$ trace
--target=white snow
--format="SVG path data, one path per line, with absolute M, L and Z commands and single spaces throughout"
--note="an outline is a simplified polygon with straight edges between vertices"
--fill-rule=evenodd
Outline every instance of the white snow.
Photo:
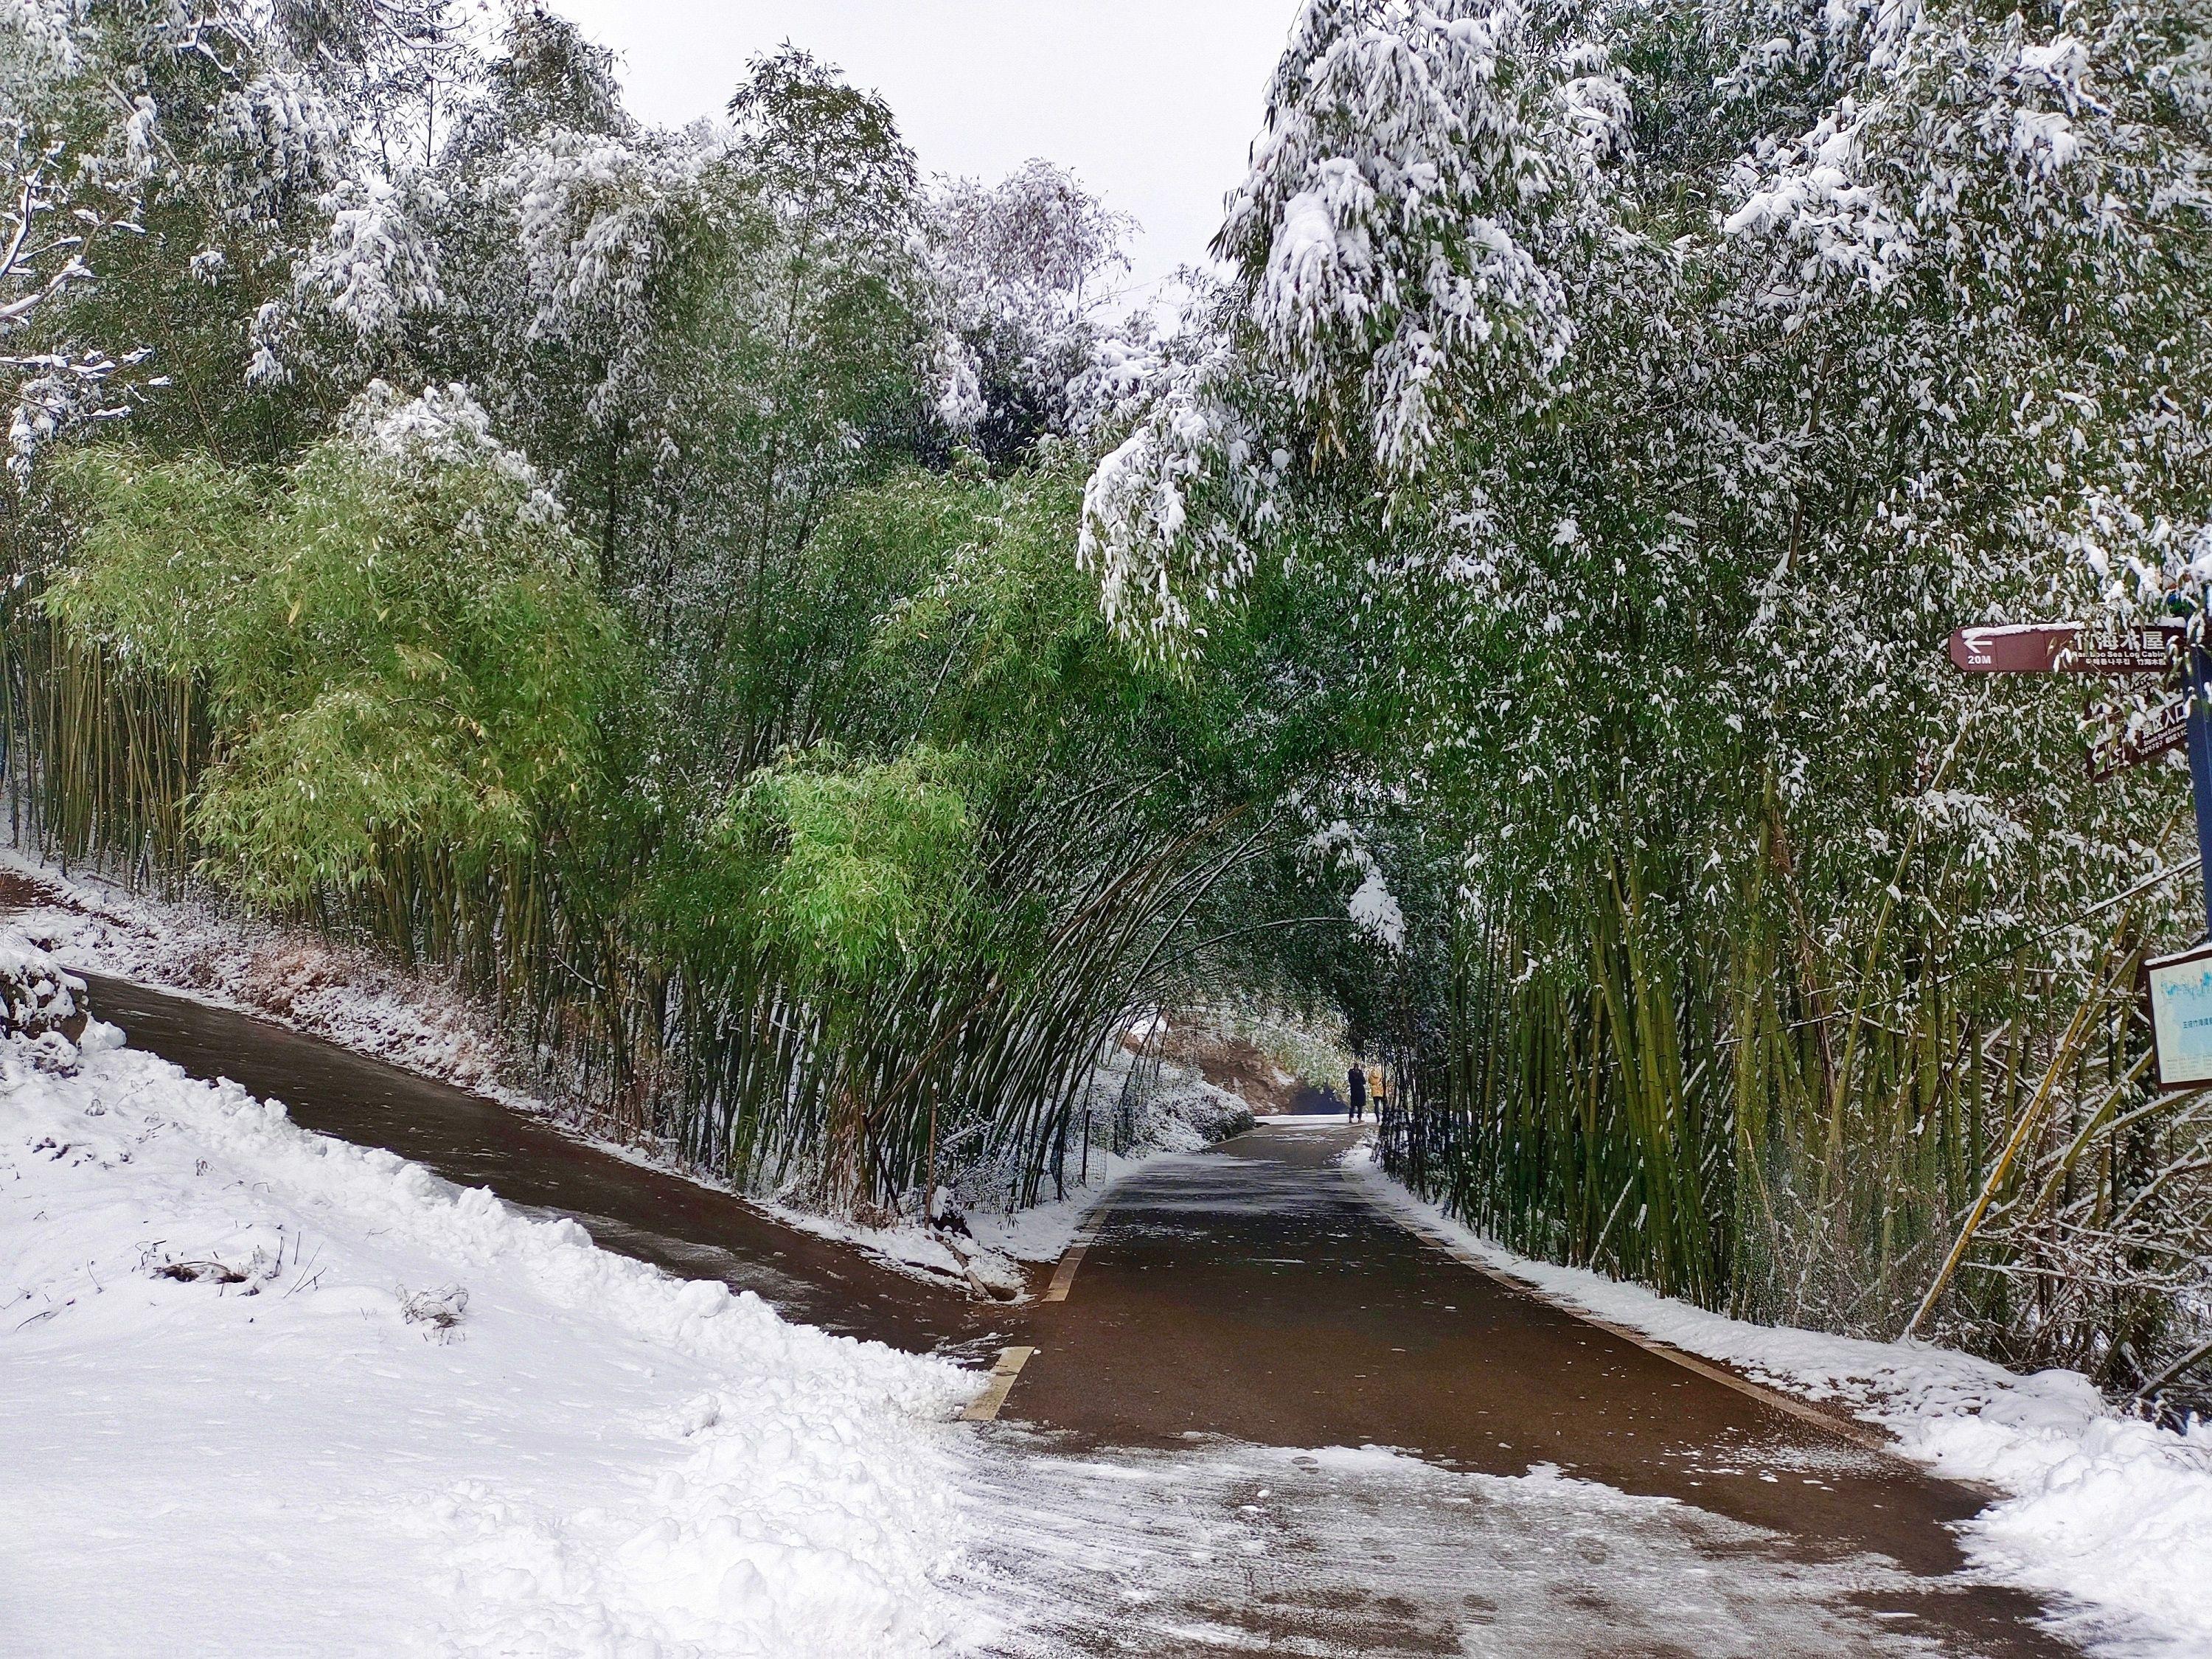
M 1900 1452 L 1952 1478 L 1989 1484 L 2005 1494 L 1967 1523 L 1961 1540 L 1978 1567 L 2009 1583 L 2073 1598 L 2099 1615 L 2083 1638 L 2126 1652 L 2212 1652 L 2212 1424 L 2193 1421 L 2181 1432 L 2117 1413 L 2084 1376 L 2059 1369 L 2024 1376 L 1972 1356 L 1915 1341 L 1885 1343 L 1739 1322 L 1589 1271 L 1536 1261 L 1504 1249 L 1409 1192 L 1379 1170 L 1370 1142 L 1346 1156 L 1345 1169 L 1379 1206 L 1425 1224 L 1474 1261 L 1520 1279 L 1546 1296 L 1813 1401 L 1832 1403 L 1895 1435 Z
M 434 975 L 401 973 L 368 951 L 347 948 L 305 932 L 223 912 L 196 902 L 131 892 L 82 872 L 66 874 L 16 849 L 0 845 L 0 867 L 28 875 L 56 896 L 15 914 L 8 923 L 66 966 L 132 978 L 271 1020 L 542 1117 L 611 1154 L 700 1181 L 667 1146 L 619 1144 L 579 1131 L 580 1108 L 542 1097 L 525 1084 L 522 1059 L 485 1014 Z M 780 1221 L 866 1252 L 887 1266 L 929 1282 L 960 1281 L 985 1298 L 1016 1298 L 1026 1286 L 1019 1263 L 1056 1260 L 1107 1188 L 1159 1152 L 1192 1152 L 1232 1131 L 1247 1103 L 1186 1068 L 1167 1063 L 1125 1156 L 1093 1141 L 1084 1181 L 1079 1129 L 1070 1145 L 1066 1199 L 1005 1214 L 1003 1174 L 989 1166 L 969 1171 L 959 1196 L 974 1242 L 907 1221 L 872 1228 L 778 1203 L 749 1200 Z M 1103 1126 L 1133 1059 L 1117 1045 L 1102 1060 L 1091 1084 L 1091 1116 Z
M 1091 1153 L 1089 1182 L 1070 1179 L 1067 1197 L 1006 1213 L 994 1212 L 969 1216 L 968 1222 L 978 1242 L 1015 1261 L 1032 1263 L 1054 1262 L 1066 1251 L 1091 1214 L 1109 1201 L 1113 1188 L 1129 1175 L 1155 1164 L 1164 1153 L 1159 1146 L 1134 1146 L 1126 1156 L 1094 1146 Z
M 1193 1066 L 1158 1061 L 1156 1079 L 1134 1115 L 1133 1135 L 1123 1152 L 1112 1151 L 1103 1139 L 1114 1117 L 1115 1103 L 1138 1060 L 1127 1048 L 1113 1044 L 1096 1068 L 1086 1107 L 1096 1129 L 1086 1158 L 1079 1153 L 1080 1131 L 1072 1135 L 1066 1167 L 1066 1195 L 1018 1210 L 978 1209 L 966 1218 L 977 1242 L 1014 1261 L 1036 1263 L 1057 1261 L 1122 1180 L 1142 1167 L 1156 1167 L 1160 1158 L 1195 1153 L 1256 1122 L 1250 1105 L 1240 1096 L 1210 1082 Z
M 1385 1446 L 1272 1447 L 1197 1437 L 1179 1447 L 1087 1455 L 1012 1431 L 988 1441 L 971 1475 L 978 1507 L 1007 1518 L 979 1548 L 969 1574 L 980 1597 L 1007 1622 L 1009 1654 L 1462 1654 L 1490 1659 L 1585 1659 L 1590 1653 L 1757 1655 L 1761 1659 L 1831 1659 L 1839 1654 L 1926 1656 L 1928 1644 L 1851 1605 L 1854 1596 L 1906 1587 L 1909 1576 L 1869 1555 L 1807 1565 L 1769 1553 L 1756 1529 L 1668 1498 L 1632 1495 L 1540 1463 L 1516 1477 L 1443 1468 Z
M 1405 924 L 1401 907 L 1389 890 L 1380 870 L 1370 869 L 1347 903 L 1347 913 L 1355 926 L 1395 953 L 1403 951 Z
M 82 872 L 63 872 L 15 848 L 0 846 L 0 868 L 23 873 L 56 896 L 15 913 L 7 923 L 69 967 L 143 981 L 218 1006 L 244 1011 L 526 1111 L 567 1119 L 574 1117 L 524 1085 L 522 1060 L 490 1020 L 439 976 L 398 972 L 369 951 L 334 944 L 306 932 L 217 910 L 195 901 L 134 893 Z
M 786 1323 L 753 1295 L 673 1278 L 596 1248 L 574 1223 L 536 1221 L 395 1157 L 307 1133 L 234 1085 L 198 1083 L 94 1023 L 77 1050 L 58 1035 L 0 1042 L 0 1652 L 49 1655 L 702 1655 L 857 1659 L 959 1646 L 975 1616 L 945 1583 L 964 1537 L 953 1415 L 979 1380 L 954 1366 Z
M 1339 819 L 1313 833 L 1304 844 L 1307 855 L 1324 862 L 1339 859 L 1364 877 L 1347 902 L 1347 915 L 1355 926 L 1395 954 L 1403 952 L 1405 922 L 1401 906 L 1389 890 L 1379 864 L 1347 820 Z

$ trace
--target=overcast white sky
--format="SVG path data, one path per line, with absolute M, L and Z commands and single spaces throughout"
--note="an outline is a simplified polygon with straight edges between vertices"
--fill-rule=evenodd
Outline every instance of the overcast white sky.
M 596 40 L 621 53 L 629 107 L 647 121 L 673 125 L 722 111 L 750 57 L 788 40 L 841 67 L 850 80 L 885 97 L 926 171 L 996 179 L 1038 155 L 1073 170 L 1095 192 L 1141 220 L 1145 232 L 1133 249 L 1138 284 L 1202 258 L 1226 192 L 1240 182 L 1272 73 L 1297 0 L 550 0 Z

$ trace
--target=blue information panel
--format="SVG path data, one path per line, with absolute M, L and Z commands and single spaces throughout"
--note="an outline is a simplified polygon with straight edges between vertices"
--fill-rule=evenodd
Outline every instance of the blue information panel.
M 2166 1089 L 2189 1088 L 2212 1083 L 2212 943 L 2146 963 L 2144 971 L 2148 988 L 2159 1084 Z

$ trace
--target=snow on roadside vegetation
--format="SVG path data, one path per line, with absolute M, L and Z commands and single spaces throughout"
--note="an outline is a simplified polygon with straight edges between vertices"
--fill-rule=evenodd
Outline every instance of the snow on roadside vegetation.
M 52 897 L 15 913 L 7 922 L 70 967 L 137 979 L 255 1014 L 520 1109 L 550 1114 L 554 1109 L 521 1082 L 523 1060 L 486 1016 L 434 975 L 401 973 L 368 951 L 348 948 L 310 933 L 215 909 L 192 900 L 167 900 L 131 891 L 81 872 L 65 875 L 16 849 L 0 847 L 0 870 L 13 870 Z
M 1016 1212 L 981 1201 L 982 1184 L 967 1220 L 979 1240 L 1019 1261 L 1041 1262 L 1056 1260 L 1067 1247 L 1088 1215 L 1127 1175 L 1158 1156 L 1195 1152 L 1251 1127 L 1255 1119 L 1251 1105 L 1238 1095 L 1208 1082 L 1196 1069 L 1167 1061 L 1143 1060 L 1120 1044 L 1111 1046 L 1095 1068 L 1069 1139 L 1065 1171 L 1066 1194 Z M 1080 1127 L 1086 1117 L 1093 1126 L 1086 1166 Z M 1117 1115 L 1127 1139 L 1122 1151 L 1112 1150 Z M 994 1172 L 983 1180 L 1006 1179 Z
M 574 1223 L 536 1221 L 395 1157 L 308 1133 L 234 1085 L 198 1083 L 94 1022 L 75 1045 L 59 1033 L 0 1040 L 0 1398 L 1 1651 L 50 1654 L 703 1654 L 860 1659 L 959 1645 L 969 1616 L 940 1585 L 962 1541 L 952 1415 L 976 1381 L 954 1366 L 787 1324 L 751 1294 L 681 1279 L 595 1248 Z M 39 967 L 38 951 L 0 938 L 6 963 Z
M 927 1228 L 911 1219 L 892 1227 L 870 1228 L 772 1205 L 767 1207 L 789 1224 L 853 1244 L 911 1273 L 962 1279 L 985 1297 L 1009 1298 L 1021 1293 L 1027 1282 L 1019 1265 L 1054 1261 L 1066 1249 L 1086 1218 L 1122 1178 L 1161 1155 L 1194 1152 L 1253 1126 L 1255 1115 L 1244 1099 L 1209 1082 L 1194 1069 L 1167 1062 L 1145 1062 L 1117 1043 L 1099 1058 L 1073 1120 L 1064 1168 L 1064 1197 L 1048 1170 L 1043 1185 L 1056 1195 L 1029 1207 L 1008 1207 L 1020 1176 L 1010 1163 L 986 1161 L 969 1165 L 940 1196 L 940 1212 L 956 1212 L 965 1231 Z M 1131 1102 L 1130 1079 L 1142 1066 L 1146 1083 Z M 1087 1118 L 1092 1129 L 1086 1154 L 1082 1126 Z M 1126 1134 L 1124 1151 L 1113 1151 L 1110 1141 Z
M 1346 1156 L 1345 1167 L 1380 1206 L 1431 1227 L 1469 1258 L 1522 1281 L 1549 1297 L 1813 1401 L 1831 1404 L 1895 1435 L 1900 1451 L 1948 1477 L 1988 1484 L 2003 1494 L 1964 1528 L 1962 1541 L 1978 1567 L 2009 1583 L 2068 1597 L 2092 1610 L 2078 1636 L 2124 1651 L 2212 1652 L 2212 1425 L 2194 1419 L 2179 1432 L 2117 1413 L 2084 1376 L 2057 1369 L 2023 1376 L 1970 1355 L 1918 1342 L 1885 1343 L 1736 1321 L 1589 1271 L 1529 1260 L 1497 1246 L 1382 1173 L 1369 1143 Z
M 66 876 L 15 849 L 0 848 L 0 869 L 13 869 L 52 897 L 15 914 L 8 921 L 69 967 L 137 979 L 258 1016 L 576 1128 L 576 1117 L 526 1086 L 523 1060 L 486 1015 L 434 975 L 401 973 L 368 951 L 348 948 L 307 933 L 217 911 L 195 902 L 154 898 L 81 873 Z M 1010 1172 L 989 1163 L 965 1170 L 951 1196 L 972 1231 L 966 1240 L 912 1223 L 867 1228 L 773 1202 L 762 1206 L 782 1222 L 862 1249 L 893 1267 L 926 1279 L 958 1281 L 983 1297 L 1015 1297 L 1026 1285 L 1019 1263 L 1054 1260 L 1105 1189 L 1139 1162 L 1160 1152 L 1192 1151 L 1249 1125 L 1249 1107 L 1187 1068 L 1166 1064 L 1133 1123 L 1126 1154 L 1093 1144 L 1084 1182 L 1079 1129 L 1070 1147 L 1066 1199 L 1006 1214 Z M 1134 1060 L 1117 1047 L 1102 1060 L 1091 1084 L 1089 1111 L 1103 1133 Z M 665 1150 L 593 1141 L 622 1156 L 697 1178 Z

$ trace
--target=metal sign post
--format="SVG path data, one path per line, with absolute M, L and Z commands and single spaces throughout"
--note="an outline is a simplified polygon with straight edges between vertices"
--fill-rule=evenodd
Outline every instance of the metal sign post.
M 2203 886 L 2207 939 L 2212 939 L 2212 656 L 2202 644 L 2193 644 L 2188 650 L 2188 680 L 2187 748 Z

